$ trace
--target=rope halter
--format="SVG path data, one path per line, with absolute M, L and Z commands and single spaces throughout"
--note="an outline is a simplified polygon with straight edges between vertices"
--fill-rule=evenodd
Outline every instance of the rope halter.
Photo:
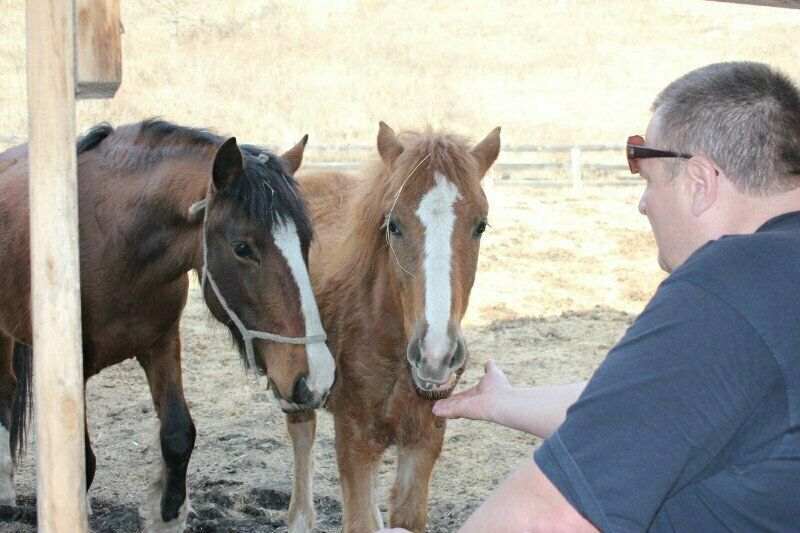
M 285 344 L 300 345 L 307 345 L 326 342 L 327 336 L 324 332 L 303 337 L 288 337 L 267 332 L 248 329 L 239 317 L 231 308 L 223 296 L 208 267 L 207 225 L 208 219 L 208 197 L 192 205 L 189 209 L 189 215 L 196 215 L 200 210 L 204 210 L 203 229 L 203 263 L 201 279 L 201 287 L 204 300 L 206 295 L 204 289 L 207 281 L 225 311 L 238 330 L 245 344 L 245 350 L 251 376 L 256 376 L 256 367 L 253 344 L 253 339 L 261 339 Z

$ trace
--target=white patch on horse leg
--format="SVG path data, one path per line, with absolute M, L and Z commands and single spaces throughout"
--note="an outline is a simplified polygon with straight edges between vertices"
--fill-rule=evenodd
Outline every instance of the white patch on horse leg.
M 315 437 L 316 417 L 312 412 L 304 422 L 297 419 L 300 415 L 287 415 L 287 428 L 291 437 L 294 457 L 293 480 L 293 486 L 287 520 L 289 533 L 308 532 L 312 530 L 314 519 L 313 488 L 314 453 L 313 446 Z
M 318 308 L 316 302 L 306 264 L 304 260 L 296 227 L 291 220 L 286 220 L 274 226 L 272 231 L 274 240 L 288 264 L 298 287 L 301 301 L 301 307 L 305 322 L 306 336 L 315 335 L 324 333 Z M 306 351 L 308 359 L 309 375 L 306 381 L 311 392 L 317 397 L 327 392 L 333 383 L 335 370 L 335 362 L 326 344 L 322 343 L 306 344 Z
M 433 368 L 439 367 L 442 358 L 448 353 L 450 344 L 447 331 L 451 313 L 451 279 L 452 237 L 455 220 L 454 204 L 461 196 L 456 185 L 449 181 L 440 172 L 434 174 L 435 184 L 421 199 L 416 214 L 425 228 L 425 253 L 424 264 L 425 286 L 425 314 L 428 327 L 423 344 L 423 357 L 433 357 L 426 362 Z
M 13 478 L 13 464 L 10 443 L 9 431 L 4 427 L 0 425 L 0 505 L 16 506 Z
M 373 469 L 372 496 L 372 500 L 374 511 L 375 517 L 378 525 L 378 529 L 384 529 L 384 523 L 383 519 L 378 502 L 379 502 L 378 483 L 379 465 L 377 462 Z
M 162 460 L 162 468 L 158 479 L 153 485 L 150 493 L 150 497 L 144 514 L 145 526 L 144 531 L 148 533 L 179 533 L 185 530 L 188 515 L 191 510 L 187 487 L 186 498 L 180 508 L 176 518 L 168 522 L 163 521 L 161 513 L 161 503 L 164 490 L 166 486 L 166 466 Z
M 294 479 L 294 488 L 290 502 L 290 507 L 288 513 L 288 533 L 296 533 L 311 532 L 314 520 L 313 491 L 312 483 L 313 473 L 313 451 L 309 448 L 309 457 L 306 458 L 307 463 L 299 463 L 295 457 L 294 474 L 298 479 Z
M 398 497 L 405 498 L 419 482 L 417 478 L 418 470 L 419 452 L 415 450 L 411 450 L 401 446 L 398 450 L 398 467 L 395 481 Z

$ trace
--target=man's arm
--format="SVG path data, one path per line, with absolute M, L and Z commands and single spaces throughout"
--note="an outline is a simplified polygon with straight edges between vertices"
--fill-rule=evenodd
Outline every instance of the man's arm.
M 502 372 L 492 360 L 484 365 L 485 375 L 476 386 L 436 403 L 433 410 L 434 414 L 446 418 L 465 418 L 495 422 L 504 426 L 526 432 L 542 438 L 547 438 L 565 419 L 567 410 L 579 397 L 586 386 L 586 382 L 561 385 L 524 388 L 514 388 Z
M 598 530 L 576 511 L 544 474 L 532 459 L 505 479 L 505 480 L 475 512 L 462 527 L 459 531 L 465 533 L 490 531 L 495 532 L 545 531 L 594 532 Z

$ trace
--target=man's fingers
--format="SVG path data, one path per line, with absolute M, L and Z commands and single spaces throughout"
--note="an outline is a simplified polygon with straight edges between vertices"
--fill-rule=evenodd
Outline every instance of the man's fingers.
M 455 399 L 474 396 L 477 392 L 477 386 L 473 386 L 460 392 L 453 394 L 447 399 L 440 400 L 440 402 L 448 402 Z
M 462 415 L 461 410 L 464 400 L 456 398 L 449 398 L 451 399 L 437 401 L 433 408 L 433 413 L 437 416 L 448 418 L 460 418 Z

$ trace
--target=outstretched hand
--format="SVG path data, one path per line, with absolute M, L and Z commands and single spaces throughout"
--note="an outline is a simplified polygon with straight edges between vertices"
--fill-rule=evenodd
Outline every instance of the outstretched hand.
M 506 376 L 497 366 L 494 361 L 490 360 L 484 364 L 485 374 L 476 386 L 456 394 L 446 399 L 437 401 L 433 408 L 433 413 L 437 416 L 450 419 L 465 418 L 476 420 L 492 421 L 493 406 L 503 394 L 510 392 L 513 388 Z

